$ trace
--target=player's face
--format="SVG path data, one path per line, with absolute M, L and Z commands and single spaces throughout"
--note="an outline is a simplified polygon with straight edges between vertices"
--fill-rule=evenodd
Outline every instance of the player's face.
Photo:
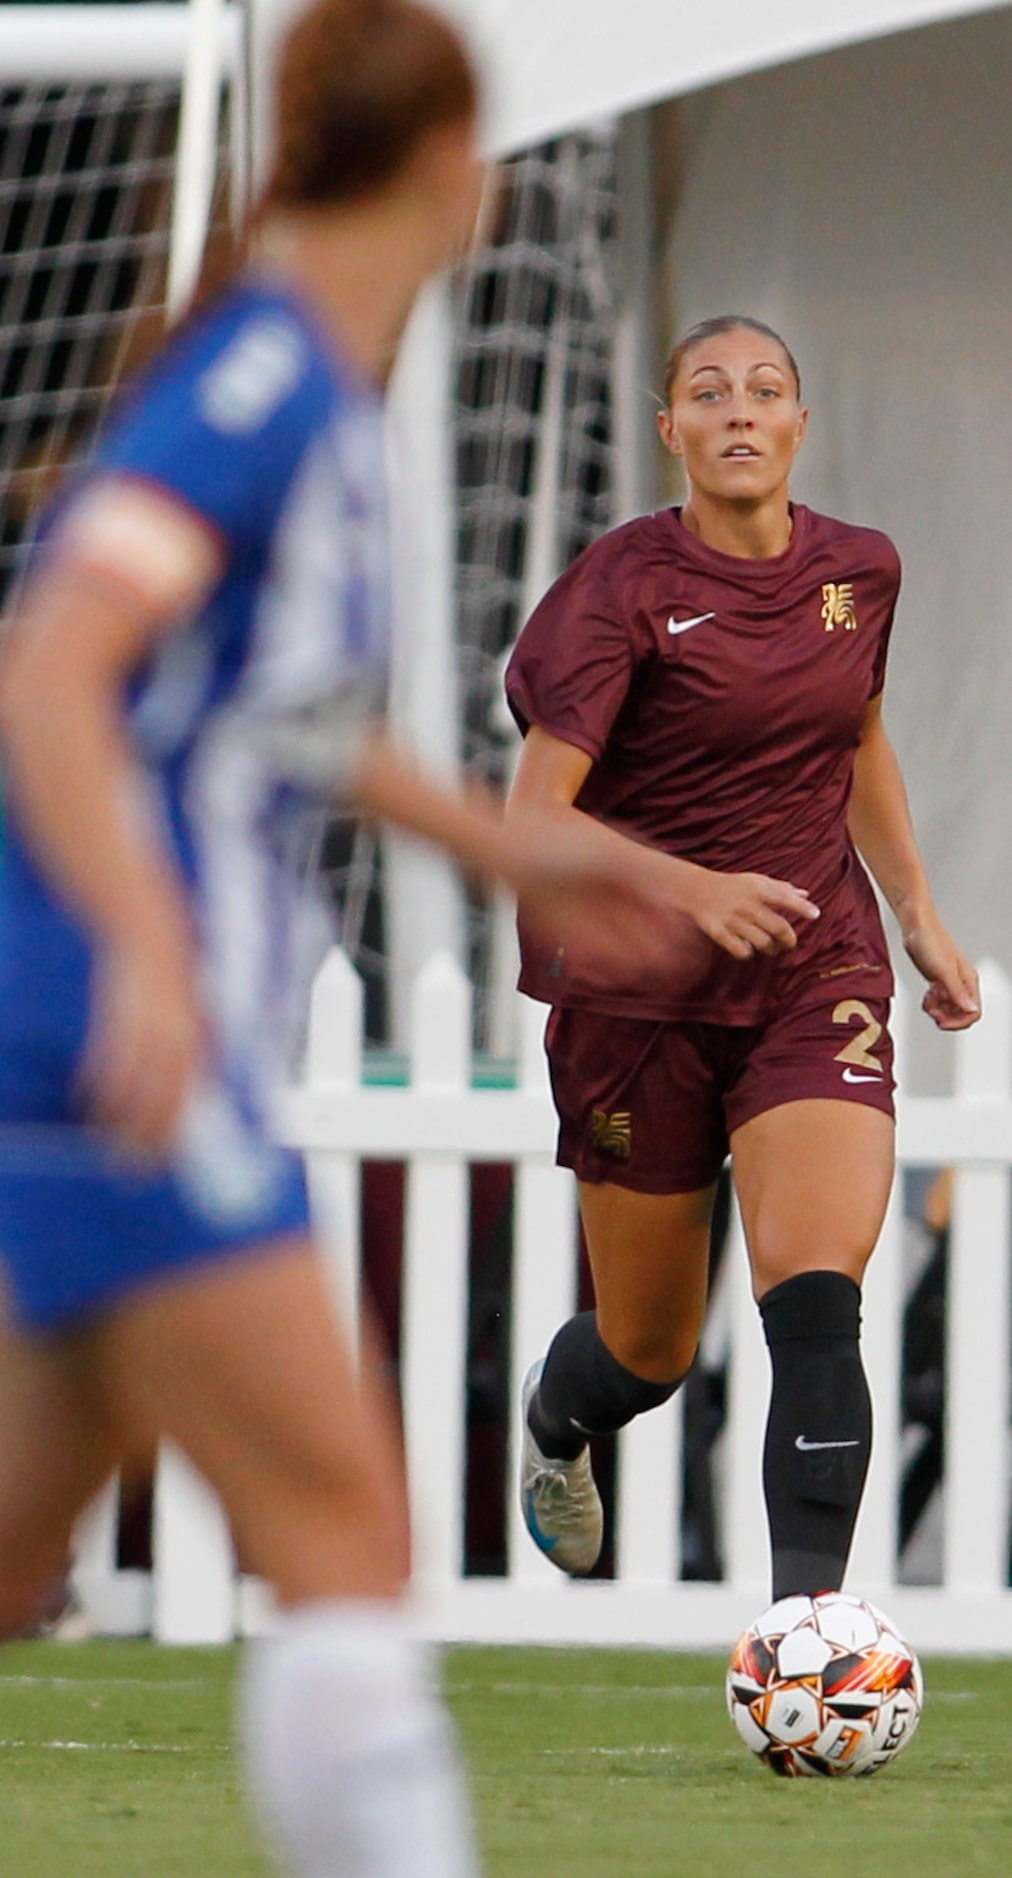
M 807 413 L 800 405 L 794 373 L 778 343 L 748 328 L 737 328 L 693 345 L 683 360 L 672 389 L 669 408 L 658 416 L 661 439 L 671 454 L 682 457 L 691 487 L 712 499 L 752 504 L 766 500 L 785 487 L 806 427 Z

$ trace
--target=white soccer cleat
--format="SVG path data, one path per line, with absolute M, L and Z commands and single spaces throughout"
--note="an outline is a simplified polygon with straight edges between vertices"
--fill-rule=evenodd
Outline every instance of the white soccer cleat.
M 600 1555 L 603 1535 L 603 1508 L 593 1479 L 588 1446 L 572 1461 L 544 1456 L 531 1434 L 527 1419 L 528 1406 L 540 1382 L 544 1362 L 536 1362 L 528 1372 L 522 1388 L 522 1413 L 521 1504 L 527 1528 L 536 1545 L 555 1566 L 568 1573 L 585 1574 L 591 1571 Z

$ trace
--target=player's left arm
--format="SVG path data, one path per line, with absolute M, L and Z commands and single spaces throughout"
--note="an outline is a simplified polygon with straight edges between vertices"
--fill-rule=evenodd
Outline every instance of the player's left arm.
M 918 851 L 906 791 L 899 764 L 883 723 L 881 694 L 869 702 L 856 759 L 848 819 L 851 836 L 896 917 L 908 955 L 929 984 L 922 1006 L 942 1030 L 966 1029 L 980 1017 L 981 1007 L 977 971 L 951 938 L 935 907 L 927 876 Z

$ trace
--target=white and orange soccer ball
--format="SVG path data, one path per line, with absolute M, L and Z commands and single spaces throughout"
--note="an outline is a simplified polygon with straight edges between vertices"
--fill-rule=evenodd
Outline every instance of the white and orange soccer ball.
M 919 1661 L 888 1618 L 872 1604 L 841 1592 L 791 1597 L 776 1602 L 744 1632 L 732 1652 L 726 1686 L 728 1709 L 743 1742 L 773 1771 L 786 1777 L 869 1775 L 895 1758 L 917 1729 L 923 1702 L 923 1679 Z

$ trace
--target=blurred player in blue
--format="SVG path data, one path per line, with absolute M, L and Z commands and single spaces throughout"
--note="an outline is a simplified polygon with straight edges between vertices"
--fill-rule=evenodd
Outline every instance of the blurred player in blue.
M 271 1140 L 268 1101 L 283 1069 L 301 839 L 333 789 L 447 848 L 465 867 L 504 878 L 552 915 L 621 907 L 629 844 L 545 813 L 507 828 L 489 802 L 440 790 L 372 728 L 384 692 L 387 559 L 380 389 L 419 285 L 468 246 L 481 192 L 474 73 L 452 29 L 411 0 L 316 0 L 287 34 L 280 67 L 277 159 L 244 264 L 228 288 L 188 319 L 116 414 L 93 466 L 70 485 L 49 523 L 4 661 L 0 709 L 11 827 L 0 889 L 0 1248 L 5 1294 L 0 1373 L 0 1631 L 20 1629 L 66 1557 L 75 1518 L 120 1460 L 164 1435 L 176 1439 L 223 1498 L 249 1564 L 271 1583 L 281 1612 L 275 1635 L 251 1657 L 241 1723 L 252 1783 L 285 1866 L 302 1878 L 464 1878 L 476 1865 L 449 1731 L 402 1612 L 409 1548 L 397 1443 L 375 1363 L 355 1374 L 311 1239 L 301 1163 Z M 674 871 L 660 854 L 645 908 L 639 888 L 624 905 L 649 913 L 675 903 Z

